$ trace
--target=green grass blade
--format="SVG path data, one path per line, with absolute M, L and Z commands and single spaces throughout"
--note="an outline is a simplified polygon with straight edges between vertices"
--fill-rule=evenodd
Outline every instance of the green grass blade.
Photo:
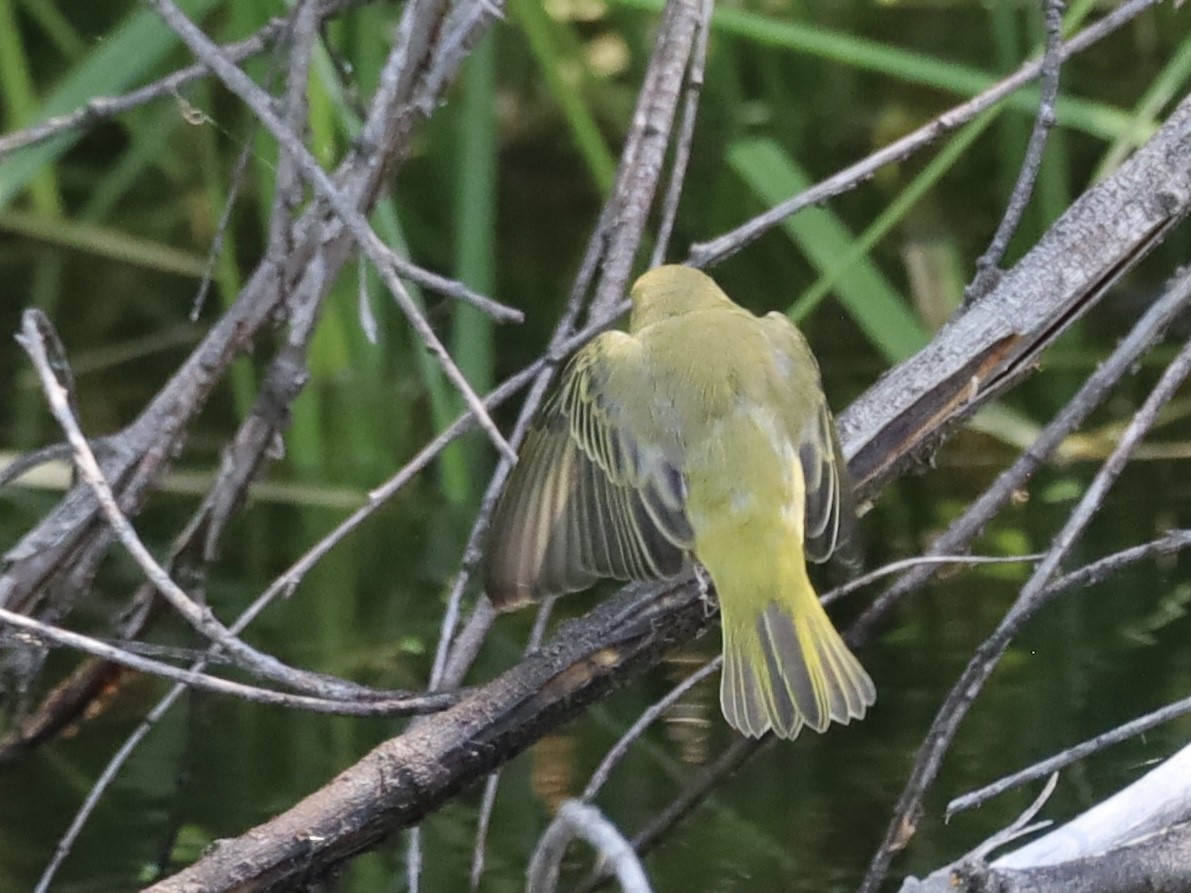
M 457 278 L 483 293 L 491 293 L 495 279 L 495 250 L 497 183 L 496 58 L 494 38 L 490 33 L 483 40 L 466 64 L 459 150 L 456 157 L 455 230 L 456 261 L 455 270 Z M 458 301 L 454 308 L 454 325 L 450 342 L 451 352 L 461 370 L 479 394 L 492 389 L 495 363 L 492 321 L 485 313 L 468 304 Z M 454 480 L 451 487 L 445 488 L 447 497 L 458 504 L 475 497 L 476 478 L 483 466 L 484 444 L 473 437 L 457 442 L 447 449 L 461 451 L 462 468 L 468 472 L 468 480 Z M 465 409 L 464 400 L 455 397 L 455 412 Z
M 76 67 L 35 111 L 26 123 L 73 111 L 94 97 L 115 94 L 135 84 L 178 43 L 178 39 L 152 11 L 141 9 L 129 16 L 123 24 L 96 44 L 96 48 Z M 15 153 L 0 165 L 0 209 L 4 208 L 42 172 L 79 139 L 79 132 L 73 131 Z M 192 18 L 200 17 L 217 4 L 217 0 L 182 0 L 179 4 Z M 0 47 L 0 57 L 6 55 Z M 6 30 L 0 22 L 0 31 Z
M 832 268 L 824 273 L 794 304 L 788 314 L 796 321 L 802 319 L 824 299 L 853 265 L 862 262 L 872 248 L 909 214 L 911 210 L 942 177 L 949 172 L 980 135 L 984 133 L 997 117 L 996 110 L 990 110 L 963 127 L 947 143 L 938 154 L 898 195 L 854 242 L 846 254 L 831 258 Z
M 935 88 L 964 97 L 974 96 L 1000 80 L 997 76 L 975 68 L 932 58 L 925 55 L 801 22 L 780 21 L 753 13 L 720 6 L 713 16 L 715 31 L 744 38 L 756 44 L 824 58 L 861 70 L 871 71 L 890 77 Z M 1130 116 L 1121 110 L 1098 102 L 1066 97 L 1060 99 L 1056 110 L 1059 123 L 1104 139 L 1113 139 L 1133 125 Z M 1035 86 L 1017 91 L 1005 100 L 1007 107 L 1032 116 L 1038 111 L 1039 91 Z M 615 0 L 617 5 L 655 11 L 661 8 L 661 0 Z
M 32 213 L 9 210 L 0 213 L 0 229 L 29 238 L 158 271 L 198 278 L 205 266 L 205 259 L 200 256 L 156 242 L 131 236 L 108 227 L 94 225 Z
M 1144 94 L 1134 107 L 1130 116 L 1131 126 L 1121 132 L 1108 147 L 1094 175 L 1094 181 L 1099 181 L 1115 170 L 1131 151 L 1143 144 L 1156 127 L 1158 117 L 1164 108 L 1185 90 L 1185 85 L 1191 77 L 1191 37 L 1183 42 L 1158 75 L 1153 78 Z
M 0 0 L 0 91 L 7 113 L 4 120 L 8 130 L 16 130 L 35 118 L 38 101 L 33 77 L 11 0 Z M 55 174 L 46 166 L 34 171 L 28 182 L 33 206 L 38 212 L 59 217 L 63 208 Z M 5 174 L 0 169 L 0 179 Z M 0 198 L 0 209 L 4 204 Z
M 71 60 L 79 58 L 86 53 L 87 43 L 67 17 L 52 0 L 21 0 L 21 6 L 30 17 L 36 21 L 41 30 L 63 56 Z
M 521 26 L 549 90 L 559 105 L 567 121 L 576 146 L 601 194 L 606 194 L 610 189 L 615 175 L 616 163 L 583 96 L 569 72 L 582 63 L 583 56 L 575 42 L 566 40 L 566 27 L 551 19 L 540 0 L 508 0 L 510 16 Z M 560 42 L 571 43 L 569 47 L 558 46 Z
M 809 208 L 783 222 L 782 229 L 820 271 L 835 277 L 835 289 L 841 303 L 858 326 L 891 363 L 911 355 L 928 342 L 928 334 L 910 310 L 905 300 L 856 245 L 856 240 L 834 213 L 822 208 Z M 770 139 L 740 141 L 729 150 L 728 163 L 758 198 L 767 204 L 775 203 L 808 187 L 812 181 L 779 145 Z M 840 270 L 838 258 L 857 257 L 853 264 Z

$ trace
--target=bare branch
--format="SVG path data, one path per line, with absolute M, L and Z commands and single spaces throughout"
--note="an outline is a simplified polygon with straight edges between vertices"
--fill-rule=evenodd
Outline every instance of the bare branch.
M 1031 893 L 1042 890 L 1058 893 L 1120 893 L 1144 890 L 1180 890 L 1188 888 L 1191 847 L 1191 746 L 1186 746 L 1131 784 L 1051 832 L 987 864 L 979 855 L 936 870 L 923 880 L 908 878 L 902 886 L 902 893 L 945 893 L 960 887 L 966 890 L 1005 893 Z
M 1061 46 L 1062 0 L 1042 0 L 1046 37 L 1045 51 L 1041 63 L 1041 86 L 1039 106 L 1018 178 L 1010 195 L 1003 217 L 985 253 L 976 261 L 976 277 L 965 292 L 965 300 L 969 302 L 977 299 L 994 286 L 1001 273 L 999 267 L 1013 235 L 1019 226 L 1029 201 L 1040 168 L 1049 132 L 1055 123 L 1062 55 Z
M 486 778 L 474 837 L 473 854 L 469 875 L 469 891 L 478 892 L 483 875 L 486 858 L 486 844 L 490 822 L 493 813 L 500 780 L 500 772 L 494 772 Z
M 935 432 L 934 421 L 945 415 L 957 419 L 967 418 L 977 405 L 1014 383 L 1065 328 L 1085 313 L 1191 210 L 1191 180 L 1180 160 L 1191 151 L 1191 98 L 1185 98 L 1152 140 L 1109 177 L 1083 194 L 1023 259 L 1001 279 L 996 288 L 942 328 L 926 348 L 884 376 L 867 394 L 839 417 L 840 429 L 853 472 L 862 491 L 906 466 L 931 445 L 927 432 Z M 890 437 L 898 442 L 896 449 L 888 449 Z
M 95 97 L 71 112 L 44 120 L 27 128 L 0 136 L 0 160 L 17 151 L 67 133 L 72 130 L 81 130 L 105 119 L 117 116 L 145 104 L 167 97 L 180 98 L 180 89 L 190 83 L 210 75 L 210 70 L 204 64 L 196 64 L 179 70 L 146 86 L 117 97 Z M 261 52 L 282 37 L 289 25 L 289 16 L 275 17 L 247 39 L 221 47 L 222 51 L 230 60 L 239 63 Z M 321 22 L 351 7 L 360 5 L 366 0 L 320 0 L 317 12 Z
M 674 145 L 670 176 L 663 201 L 654 249 L 650 263 L 652 268 L 664 263 L 676 217 L 687 170 L 697 114 L 699 100 L 703 85 L 714 0 L 700 0 L 699 17 L 694 47 L 690 57 L 680 126 Z
M 884 578 L 910 569 L 921 568 L 937 569 L 944 566 L 959 566 L 963 567 L 996 564 L 1012 564 L 1036 561 L 1044 557 L 1044 553 L 1003 556 L 980 556 L 960 554 L 931 554 L 893 561 L 855 578 L 824 593 L 820 600 L 825 604 L 830 604 L 841 598 Z
M 581 837 L 595 848 L 606 862 L 626 893 L 650 893 L 652 888 L 633 849 L 612 823 L 607 820 L 597 808 L 571 799 L 562 804 L 554 820 L 541 837 L 528 870 L 527 893 L 552 893 L 557 887 L 562 858 L 571 839 Z
M 305 130 L 308 112 L 307 95 L 311 58 L 317 38 L 317 19 L 313 0 L 298 0 L 291 13 L 289 35 L 290 51 L 285 93 L 282 106 L 285 124 L 289 132 L 300 135 Z M 265 255 L 268 260 L 281 267 L 284 256 L 293 248 L 287 242 L 292 233 L 291 221 L 303 198 L 302 185 L 297 169 L 298 160 L 284 147 L 280 146 L 274 178 L 274 199 L 268 227 L 268 240 Z
M 685 72 L 692 54 L 699 13 L 694 0 L 669 0 L 663 12 L 663 19 L 651 64 L 638 99 L 613 193 L 613 207 L 600 279 L 591 308 L 593 316 L 602 316 L 623 299 L 660 178 Z
M 139 655 L 113 645 L 0 608 L 0 624 L 20 629 L 37 641 L 46 641 L 72 648 L 137 671 L 179 683 L 189 688 L 238 698 L 245 701 L 336 715 L 369 716 L 403 716 L 445 709 L 457 700 L 457 695 L 450 693 L 421 695 L 397 691 L 373 693 L 369 698 L 352 701 L 291 694 L 244 684 L 209 675 L 193 669 L 184 669 Z
M 482 403 L 395 273 L 398 260 L 371 228 L 366 219 L 344 193 L 339 190 L 303 143 L 274 112 L 269 96 L 240 69 L 170 0 L 147 0 L 150 4 L 199 59 L 203 61 L 224 84 L 243 101 L 292 159 L 317 195 L 331 207 L 364 253 L 369 257 L 413 328 L 461 395 L 494 445 L 509 459 L 515 459 L 515 454 L 485 410 Z
M 1161 338 L 1167 328 L 1184 310 L 1187 301 L 1176 289 L 1170 289 L 1163 297 L 1152 305 L 1108 358 L 1088 378 L 1077 393 L 1010 468 L 1002 472 L 988 489 L 968 507 L 928 549 L 927 555 L 955 552 L 967 546 L 1012 498 L 1013 493 L 1023 486 L 1069 434 L 1076 429 L 1106 397 L 1146 351 Z M 856 624 L 853 634 L 862 640 L 870 635 L 874 627 L 902 597 L 920 587 L 934 574 L 936 568 L 925 565 L 912 571 L 891 586 L 872 603 Z
M 712 241 L 692 245 L 687 263 L 700 267 L 712 266 L 738 251 L 765 232 L 804 208 L 819 204 L 854 187 L 868 179 L 883 166 L 903 160 L 943 136 L 959 128 L 1039 76 L 1043 65 L 1042 59 L 1023 65 L 1018 71 L 964 103 L 958 105 L 911 133 Z M 1129 0 L 1062 45 L 1061 60 L 1067 60 L 1130 22 L 1147 9 L 1158 4 L 1162 0 Z
M 70 408 L 67 389 L 59 382 L 48 363 L 42 331 L 50 325 L 40 311 L 30 310 L 25 313 L 18 341 L 31 357 L 51 409 L 73 449 L 76 466 L 82 478 L 92 489 L 103 513 L 118 538 L 158 591 L 192 627 L 236 658 L 242 666 L 262 676 L 323 697 L 354 698 L 366 693 L 367 689 L 352 683 L 289 667 L 276 659 L 246 645 L 223 626 L 209 610 L 196 604 L 172 579 L 151 554 L 117 504 L 115 496 Z

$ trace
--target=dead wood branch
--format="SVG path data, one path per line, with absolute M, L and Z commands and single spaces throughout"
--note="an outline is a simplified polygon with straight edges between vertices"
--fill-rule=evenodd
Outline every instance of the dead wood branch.
M 987 863 L 968 860 L 937 870 L 923 880 L 907 879 L 901 893 L 941 893 L 945 891 L 998 891 L 1002 893 L 1126 893 L 1130 891 L 1187 889 L 1191 881 L 1191 746 L 1187 746 L 1135 782 L 1060 827 L 1014 851 Z
M 180 565 L 198 577 L 251 483 L 266 469 L 275 439 L 288 425 L 289 408 L 305 384 L 305 355 L 322 300 L 352 253 L 352 235 L 316 202 L 292 222 L 284 258 L 265 257 L 232 305 L 135 422 L 104 441 L 99 464 L 123 514 L 134 517 L 185 441 L 187 430 L 237 356 L 251 348 L 256 338 L 288 313 L 294 325 L 268 369 L 255 407 L 227 447 L 218 480 L 176 544 L 166 570 L 176 574 Z M 407 154 L 416 126 L 431 114 L 468 51 L 491 24 L 497 11 L 489 4 L 475 4 L 457 12 L 441 1 L 411 4 L 398 30 L 398 38 L 372 101 L 360 143 L 330 177 L 335 189 L 363 214 L 372 206 L 387 175 Z M 87 484 L 80 483 L 0 561 L 0 606 L 41 618 L 61 619 L 83 597 L 113 537 L 99 517 L 99 505 Z M 71 721 L 117 672 L 100 660 L 82 665 L 30 720 L 21 724 L 0 746 L 0 757 L 13 755 Z M 155 588 L 147 584 L 137 591 L 117 635 L 136 638 L 154 612 Z M 41 660 L 25 648 L 9 664 L 18 688 L 25 686 Z

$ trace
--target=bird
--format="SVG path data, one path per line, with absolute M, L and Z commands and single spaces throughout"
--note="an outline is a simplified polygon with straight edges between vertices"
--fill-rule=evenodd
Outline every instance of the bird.
M 602 578 L 640 581 L 669 580 L 691 571 L 694 560 L 706 570 L 719 600 L 723 645 L 720 704 L 727 723 L 745 736 L 793 739 L 804 726 L 818 731 L 862 717 L 875 700 L 875 685 L 827 616 L 808 576 L 806 560 L 823 561 L 851 542 L 855 519 L 851 485 L 816 360 L 802 334 L 788 318 L 774 311 L 760 317 L 737 304 L 705 273 L 685 265 L 662 265 L 646 272 L 631 286 L 628 331 L 606 330 L 573 355 L 530 428 L 491 518 L 484 588 L 494 607 L 503 612 L 552 596 L 586 589 Z

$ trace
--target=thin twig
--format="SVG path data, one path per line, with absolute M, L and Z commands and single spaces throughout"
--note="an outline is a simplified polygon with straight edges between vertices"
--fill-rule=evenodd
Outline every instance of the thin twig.
M 247 179 L 248 165 L 254 154 L 254 134 L 257 126 L 254 122 L 245 136 L 240 150 L 230 172 L 229 181 L 219 219 L 216 223 L 206 257 L 199 285 L 192 303 L 190 314 L 190 322 L 198 322 L 214 279 L 219 258 L 222 254 L 225 236 L 231 226 L 232 216 L 238 200 L 239 194 Z
M 91 788 L 76 814 L 56 845 L 54 853 L 41 874 L 33 893 L 46 893 L 56 874 L 100 800 L 120 769 L 155 725 L 187 688 L 184 684 L 176 684 L 147 715 L 111 758 Z
M 1025 156 L 1002 218 L 987 250 L 977 261 L 975 278 L 965 291 L 964 300 L 968 304 L 981 297 L 993 288 L 1001 275 L 1000 264 L 1025 212 L 1039 172 L 1048 136 L 1055 123 L 1062 56 L 1062 0 L 1042 0 L 1046 37 L 1046 43 L 1041 65 L 1040 100 Z
M 493 772 L 485 781 L 473 844 L 473 852 L 469 875 L 469 892 L 474 893 L 479 890 L 486 862 L 486 843 L 491 819 L 501 776 L 499 772 Z
M 1020 838 L 1050 825 L 1050 819 L 1034 823 L 1033 820 L 1054 793 L 1059 779 L 1058 773 L 1053 773 L 1033 802 L 1008 826 L 981 843 L 961 861 L 983 862 L 990 853 Z
M 386 247 L 385 257 L 395 273 L 435 293 L 470 304 L 498 322 L 505 323 L 520 323 L 524 321 L 524 312 L 518 308 L 501 303 L 468 287 L 465 283 L 428 270 L 402 257 Z
M 969 793 L 956 798 L 948 803 L 945 814 L 947 820 L 960 812 L 980 806 L 1002 793 L 1058 771 L 1089 756 L 1142 734 L 1172 720 L 1191 714 L 1191 696 L 1136 718 L 1115 728 L 1084 741 L 1048 758 Z
M 800 210 L 823 202 L 852 188 L 870 178 L 883 166 L 903 160 L 943 136 L 957 129 L 1039 76 L 1042 69 L 1042 59 L 1024 65 L 1016 72 L 969 100 L 954 107 L 911 133 L 772 208 L 733 230 L 707 242 L 692 245 L 686 263 L 699 267 L 713 266 Z M 1061 46 L 1061 59 L 1065 61 L 1127 24 L 1147 9 L 1158 4 L 1162 0 L 1129 0 Z
M 1162 536 L 1148 543 L 1126 549 L 1090 563 L 1057 579 L 1047 587 L 1047 592 L 1079 587 L 1087 587 L 1103 581 L 1127 566 L 1155 556 L 1172 555 L 1191 546 L 1191 530 L 1170 530 Z
M 217 263 L 223 249 L 224 238 L 230 226 L 240 191 L 247 179 L 248 165 L 255 152 L 255 139 L 260 123 L 252 119 L 229 175 L 229 183 L 221 212 L 213 232 L 200 282 L 191 309 L 190 318 L 193 323 L 198 320 L 213 282 Z M 285 153 L 281 153 L 276 179 L 278 183 L 282 182 L 283 169 L 288 179 L 294 179 L 293 166 Z M 283 220 L 275 211 L 270 224 L 269 247 L 279 243 L 283 234 L 275 229 Z M 272 54 L 263 80 L 270 88 L 278 68 L 276 56 Z M 290 42 L 294 39 L 296 9 L 284 19 L 284 32 L 290 32 Z M 265 253 L 277 263 L 278 252 L 271 247 Z M 307 27 L 316 28 L 318 24 L 318 11 L 313 9 L 314 23 Z M 292 93 L 296 78 L 291 75 L 290 82 Z M 306 3 L 301 8 L 307 9 L 311 4 Z M 299 100 L 291 99 L 291 105 Z M 279 270 L 284 265 L 277 264 Z
M 1048 424 L 1024 453 L 932 543 L 926 555 L 958 552 L 967 546 L 1012 498 L 1070 433 L 1078 427 L 1130 370 L 1141 356 L 1158 340 L 1191 299 L 1191 292 L 1184 286 L 1172 286 L 1142 316 L 1105 362 L 1094 371 L 1060 413 Z M 876 626 L 904 596 L 922 586 L 934 574 L 934 567 L 924 566 L 911 571 L 892 585 L 866 609 L 849 632 L 849 642 L 863 642 L 872 635 Z
M 399 261 L 394 253 L 384 245 L 360 212 L 337 187 L 297 135 L 292 132 L 273 110 L 271 98 L 239 68 L 170 0 L 146 0 L 196 56 L 209 66 L 218 79 L 241 99 L 278 142 L 280 148 L 290 154 L 304 177 L 318 196 L 330 206 L 361 249 L 373 263 L 407 319 L 475 415 L 481 427 L 498 450 L 508 458 L 515 459 L 515 454 L 485 410 L 481 401 L 395 273 Z
M 882 578 L 913 568 L 925 566 L 935 568 L 941 565 L 976 566 L 994 564 L 1012 564 L 1036 561 L 1044 557 L 1044 553 L 1004 556 L 979 556 L 958 554 L 952 555 L 927 555 L 908 558 L 891 562 L 863 575 L 857 577 L 823 594 L 820 599 L 826 606 L 837 600 Z
M 703 86 L 711 18 L 715 0 L 701 0 L 694 46 L 690 59 L 683 102 L 682 115 L 677 137 L 675 141 L 669 181 L 662 205 L 655 244 L 650 266 L 655 267 L 664 263 L 674 226 L 687 171 L 700 97 Z
M 633 848 L 614 825 L 595 807 L 573 800 L 562 803 L 554 820 L 542 835 L 527 872 L 527 893 L 552 893 L 557 887 L 562 858 L 571 839 L 580 836 L 597 850 L 626 893 L 648 893 L 651 889 L 648 879 Z
M 148 103 L 164 98 L 179 98 L 181 87 L 211 75 L 209 68 L 201 63 L 180 69 L 152 83 L 123 95 L 112 97 L 93 97 L 71 112 L 46 119 L 24 129 L 0 136 L 0 161 L 10 154 L 74 130 L 80 130 Z M 224 54 L 234 62 L 241 62 L 259 53 L 274 43 L 288 28 L 289 16 L 281 16 L 272 19 L 248 38 L 222 47 Z M 323 0 L 318 7 L 320 22 L 371 0 Z
M 693 44 L 699 16 L 694 0 L 669 0 L 663 12 L 662 21 L 648 72 L 638 100 L 613 194 L 615 211 L 609 232 L 599 283 L 590 309 L 593 315 L 602 316 L 623 298 L 654 199 L 671 133 L 685 72 L 693 52 Z
M 0 488 L 7 486 L 39 466 L 60 462 L 69 462 L 72 455 L 71 446 L 66 443 L 54 443 L 17 456 L 6 465 L 0 468 Z M 104 447 L 104 438 L 97 438 L 92 442 L 96 451 L 102 454 Z
M 955 813 L 980 806 L 999 794 L 1063 768 L 1087 756 L 1191 711 L 1191 697 L 1161 708 L 1061 752 L 1036 764 L 953 800 L 947 806 L 944 820 L 949 820 Z M 1062 577 L 1047 587 L 1047 594 L 1097 582 L 1128 565 L 1157 555 L 1168 555 L 1191 547 L 1191 530 L 1172 531 L 1155 541 L 1108 556 Z
M 864 893 L 874 892 L 884 878 L 894 853 L 904 847 L 918 823 L 923 797 L 935 778 L 959 725 L 1009 644 L 1026 621 L 1050 600 L 1048 584 L 1078 538 L 1099 509 L 1108 491 L 1125 466 L 1133 449 L 1153 424 L 1159 411 L 1191 371 L 1191 344 L 1190 340 L 1167 368 L 1122 435 L 1116 447 L 1101 467 L 1018 598 L 994 631 L 979 647 L 940 709 L 918 752 L 909 778 L 898 802 L 884 840 L 874 856 L 860 889 Z M 1184 273 L 1172 291 L 1191 295 L 1191 274 Z
M 498 769 L 489 775 L 485 783 L 485 791 L 477 821 L 477 828 L 474 836 L 472 864 L 470 877 L 473 889 L 477 888 L 484 869 L 487 833 L 495 803 L 496 796 L 503 770 Z M 539 648 L 544 638 L 548 623 L 556 597 L 548 597 L 540 604 L 531 633 L 523 650 L 523 658 Z
M 70 408 L 67 389 L 61 384 L 48 364 L 43 329 L 53 328 L 40 311 L 28 310 L 23 314 L 22 329 L 16 339 L 30 356 L 39 377 L 51 410 L 73 448 L 75 463 L 81 477 L 91 489 L 111 529 L 157 590 L 192 627 L 239 661 L 246 669 L 294 688 L 328 698 L 355 698 L 368 693 L 367 688 L 342 680 L 290 667 L 273 657 L 253 649 L 235 636 L 206 608 L 197 604 L 171 578 L 146 547 L 119 506 L 112 490 Z
M 722 664 L 722 655 L 717 655 L 677 684 L 663 697 L 648 707 L 608 751 L 603 759 L 591 776 L 580 799 L 584 802 L 590 802 L 605 784 L 613 769 L 627 753 L 631 746 L 651 724 L 664 715 L 666 711 L 689 691 L 719 669 Z
M 292 9 L 288 41 L 290 45 L 289 64 L 282 107 L 283 121 L 290 132 L 300 134 L 305 132 L 308 114 L 307 93 L 311 58 L 318 35 L 315 5 L 311 0 L 298 0 Z M 283 266 L 283 259 L 293 250 L 289 240 L 293 237 L 292 219 L 303 198 L 302 184 L 297 168 L 297 160 L 284 146 L 280 146 L 274 177 L 274 198 L 268 226 L 268 236 L 265 254 L 280 270 Z
M 32 639 L 62 645 L 144 673 L 180 683 L 187 687 L 268 705 L 328 714 L 360 716 L 399 716 L 432 712 L 445 709 L 457 701 L 458 693 L 413 694 L 401 691 L 393 691 L 364 700 L 351 701 L 321 698 L 271 690 L 236 682 L 149 658 L 88 636 L 48 624 L 28 616 L 0 608 L 0 624 L 23 630 Z

